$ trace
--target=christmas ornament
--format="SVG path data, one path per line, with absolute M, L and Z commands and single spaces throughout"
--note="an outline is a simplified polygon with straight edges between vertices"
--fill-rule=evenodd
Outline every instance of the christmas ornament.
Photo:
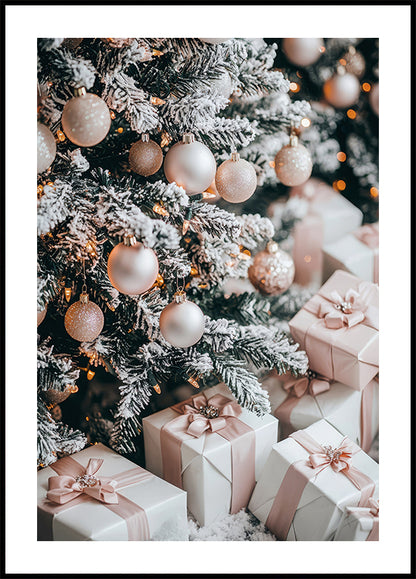
M 139 295 L 150 289 L 156 280 L 159 266 L 157 257 L 154 251 L 136 240 L 135 236 L 126 236 L 123 243 L 120 243 L 114 247 L 109 256 L 107 270 L 109 278 L 111 283 L 120 293 L 128 295 Z
M 354 46 L 350 46 L 348 52 L 342 57 L 341 62 L 344 61 L 343 63 L 347 72 L 353 74 L 359 78 L 360 78 L 364 75 L 366 64 L 365 60 L 363 56 Z
M 287 290 L 293 282 L 295 270 L 293 260 L 291 256 L 279 248 L 277 243 L 273 241 L 269 241 L 265 250 L 258 253 L 254 258 L 253 263 L 248 270 L 248 275 L 249 279 L 255 288 L 261 293 L 267 295 L 275 295 L 280 294 Z
M 285 38 L 283 40 L 282 47 L 285 54 L 289 61 L 298 66 L 306 67 L 316 62 L 321 55 L 323 44 L 323 39 L 319 38 Z
M 356 76 L 346 71 L 344 67 L 339 67 L 336 74 L 334 75 L 325 82 L 323 88 L 324 97 L 330 104 L 337 108 L 346 108 L 355 104 L 358 100 L 360 93 L 360 83 Z
M 224 42 L 230 40 L 230 38 L 200 38 L 198 39 L 206 43 L 213 44 L 219 44 Z
M 304 146 L 300 144 L 296 135 L 292 134 L 290 137 L 290 143 L 282 148 L 276 155 L 275 160 L 275 172 L 277 177 L 284 185 L 291 186 L 300 185 L 309 179 L 312 172 L 313 165 L 310 153 Z
M 61 121 L 63 130 L 70 141 L 75 144 L 82 147 L 90 147 L 95 145 L 102 141 L 106 136 L 110 128 L 111 122 L 110 112 L 105 102 L 98 96 L 91 93 L 87 93 L 84 86 L 75 90 L 75 96 L 65 104 L 62 115 Z
M 213 155 L 207 146 L 200 142 L 196 141 L 192 133 L 185 133 L 182 142 L 176 144 L 170 148 L 165 158 L 164 165 L 164 170 L 166 177 L 169 182 L 176 182 L 179 186 L 183 187 L 188 195 L 201 193 L 209 187 L 215 177 L 216 167 L 216 162 Z
M 159 145 L 154 141 L 149 139 L 149 134 L 142 134 L 141 139 L 132 145 L 129 154 L 129 163 L 132 171 L 144 177 L 147 177 L 156 173 L 160 168 L 163 162 L 163 152 Z
M 96 339 L 102 331 L 104 324 L 104 316 L 100 307 L 95 303 L 90 301 L 87 293 L 83 291 L 78 302 L 73 303 L 68 309 L 65 316 L 65 328 L 69 335 L 74 339 L 81 342 L 90 342 Z
M 37 326 L 38 326 L 42 323 L 45 318 L 47 311 L 47 306 L 45 306 L 45 308 L 43 310 L 39 311 L 37 311 Z
M 197 343 L 201 338 L 204 332 L 205 326 L 204 314 L 200 308 L 193 302 L 187 301 L 185 292 L 179 291 L 175 293 L 173 301 L 165 307 L 161 314 L 159 323 L 162 336 L 173 346 L 179 348 L 184 348 L 189 347 Z
M 370 105 L 374 113 L 378 116 L 379 114 L 379 83 L 375 83 L 377 84 L 374 84 L 369 95 L 369 99 Z
M 56 155 L 56 144 L 55 139 L 50 129 L 41 123 L 37 123 L 37 172 L 38 174 L 43 172 L 50 167 L 54 160 Z
M 211 81 L 211 87 L 218 93 L 228 99 L 232 92 L 232 80 L 230 75 L 226 70 L 220 77 Z
M 215 181 L 216 187 L 219 194 L 222 198 L 231 203 L 239 203 L 245 201 L 252 196 L 257 186 L 257 177 L 256 172 L 252 164 L 245 160 L 240 158 L 239 153 L 233 152 L 230 160 L 224 161 L 217 170 Z
M 66 400 L 71 394 L 78 391 L 78 387 L 75 385 L 67 385 L 64 391 L 61 391 L 53 389 L 49 389 L 44 392 L 44 398 L 51 404 L 59 404 Z

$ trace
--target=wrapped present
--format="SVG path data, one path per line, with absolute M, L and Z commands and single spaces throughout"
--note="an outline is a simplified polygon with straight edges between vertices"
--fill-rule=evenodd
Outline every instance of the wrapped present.
M 324 261 L 323 272 L 323 281 L 325 281 L 338 269 L 350 272 L 361 279 L 373 282 L 378 284 L 379 280 L 379 224 L 365 225 L 353 232 L 346 235 L 340 239 L 323 246 L 323 257 Z
M 101 444 L 97 444 L 71 456 L 65 457 L 38 472 L 38 540 L 71 541 L 83 541 L 188 540 L 188 533 L 186 503 L 186 493 L 129 461 Z
M 335 541 L 379 541 L 379 501 L 371 497 L 364 507 L 347 507 L 344 513 L 343 517 L 334 537 Z
M 290 373 L 280 377 L 275 370 L 262 383 L 263 388 L 268 391 L 272 413 L 279 419 L 279 440 L 283 440 L 294 431 L 306 428 L 320 419 L 325 419 L 336 429 L 361 447 L 365 452 L 369 452 L 372 443 L 378 431 L 379 420 L 378 415 L 379 389 L 378 379 L 373 379 L 361 392 L 354 390 L 340 382 L 336 382 L 310 371 L 304 376 L 294 378 Z
M 293 257 L 295 264 L 295 283 L 302 285 L 314 284 L 320 285 L 322 281 L 323 258 L 322 253 L 322 247 L 326 244 L 333 242 L 361 226 L 363 216 L 361 211 L 326 183 L 317 179 L 313 178 L 302 185 L 292 188 L 290 194 L 308 200 L 309 204 L 307 215 L 295 226 L 293 233 L 294 240 Z
M 278 420 L 270 415 L 259 416 L 238 405 L 228 388 L 223 383 L 197 394 L 188 400 L 142 419 L 147 469 L 175 485 L 187 491 L 188 509 L 201 525 L 207 525 L 230 513 L 235 513 L 247 506 L 257 478 L 277 437 Z
M 362 506 L 378 492 L 378 465 L 368 455 L 349 439 L 341 434 L 325 420 L 320 420 L 307 428 L 293 433 L 286 439 L 274 445 L 256 486 L 249 504 L 249 510 L 281 540 L 314 541 L 332 540 L 347 506 Z
M 347 385 L 354 389 L 361 390 L 378 374 L 379 364 L 378 299 L 378 286 L 367 281 L 363 281 L 344 271 L 337 270 L 321 288 L 289 322 L 289 328 L 294 339 L 308 355 L 310 369 L 322 375 Z

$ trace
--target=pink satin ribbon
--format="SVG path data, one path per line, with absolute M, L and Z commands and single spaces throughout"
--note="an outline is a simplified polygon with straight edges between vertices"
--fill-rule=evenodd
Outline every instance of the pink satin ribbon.
M 181 450 L 182 442 L 192 437 L 198 438 L 204 433 L 215 432 L 231 443 L 232 488 L 230 512 L 233 514 L 247 506 L 255 485 L 255 434 L 252 428 L 237 418 L 243 412 L 238 403 L 219 394 L 207 399 L 203 392 L 171 408 L 180 415 L 163 426 L 160 432 L 163 469 L 163 478 L 178 487 L 182 489 L 182 463 Z M 208 404 L 218 410 L 218 417 L 210 418 L 200 413 L 200 408 L 205 408 Z
M 372 497 L 370 497 L 367 502 L 364 506 L 358 509 L 353 507 L 347 507 L 347 511 L 350 513 L 354 513 L 358 515 L 365 515 L 373 517 L 373 523 L 372 528 L 366 540 L 367 541 L 379 541 L 379 500 Z
M 361 447 L 367 454 L 371 448 L 373 439 L 372 424 L 372 413 L 375 383 L 373 380 L 362 390 L 361 399 L 361 414 L 360 418 L 361 432 Z
M 304 490 L 308 482 L 313 478 L 319 475 L 324 469 L 329 468 L 347 477 L 355 487 L 361 491 L 359 506 L 364 505 L 374 493 L 375 485 L 373 480 L 352 465 L 352 456 L 362 450 L 346 437 L 341 442 L 339 446 L 335 449 L 321 445 L 304 431 L 297 431 L 289 436 L 293 439 L 310 453 L 308 459 L 296 461 L 290 465 L 285 475 L 274 500 L 265 524 L 279 539 L 285 540 L 290 528 Z
M 374 283 L 379 283 L 379 223 L 375 224 L 368 224 L 361 227 L 353 233 L 356 238 L 373 250 L 374 255 L 373 278 Z
M 53 540 L 52 530 L 53 516 L 85 501 L 96 500 L 103 503 L 103 505 L 126 521 L 129 541 L 150 539 L 149 525 L 145 511 L 137 504 L 117 492 L 128 486 L 151 479 L 155 476 L 140 467 L 135 467 L 112 477 L 100 477 L 95 476 L 102 465 L 103 459 L 90 459 L 86 468 L 71 457 L 65 457 L 50 466 L 58 474 L 49 478 L 46 498 L 38 509 L 38 531 L 42 536 L 41 540 Z M 94 486 L 84 486 L 81 478 L 85 479 L 92 476 L 91 482 L 95 482 Z

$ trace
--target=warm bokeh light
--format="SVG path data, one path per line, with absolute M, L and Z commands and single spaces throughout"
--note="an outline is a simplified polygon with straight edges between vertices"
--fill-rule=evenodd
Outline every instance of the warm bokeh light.
M 344 191 L 346 188 L 346 183 L 342 180 L 338 180 L 336 183 L 337 189 L 340 191 Z
M 346 66 L 347 63 L 345 59 L 344 58 L 340 58 L 342 59 L 339 59 L 339 63 L 343 66 Z
M 338 151 L 337 156 L 338 161 L 343 162 L 345 162 L 346 158 L 346 154 L 343 152 L 339 152 Z
M 307 263 L 310 263 L 312 259 L 313 258 L 309 255 L 305 255 L 304 257 L 304 261 Z
M 274 161 L 270 161 L 269 164 L 269 165 L 271 168 L 275 168 L 275 163 Z
M 357 118 L 356 117 L 356 111 L 355 111 L 352 109 L 348 109 L 347 114 L 348 118 L 353 119 Z
M 362 84 L 362 90 L 365 92 L 369 92 L 371 89 L 371 84 L 370 84 L 366 82 Z
M 324 53 L 326 50 L 325 46 L 321 46 L 320 49 L 320 53 Z
M 295 93 L 300 91 L 300 85 L 298 83 L 294 82 L 290 82 L 290 83 L 289 87 L 291 91 Z
M 306 118 L 303 118 L 301 121 L 301 125 L 306 128 L 310 126 L 311 124 L 311 123 L 310 119 Z
M 379 192 L 377 188 L 373 186 L 370 190 L 370 194 L 373 198 L 377 198 L 379 196 Z

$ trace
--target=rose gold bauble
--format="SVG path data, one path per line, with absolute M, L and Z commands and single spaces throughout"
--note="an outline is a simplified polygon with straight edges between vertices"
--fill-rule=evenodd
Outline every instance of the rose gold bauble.
M 68 385 L 63 392 L 61 391 L 53 389 L 49 389 L 44 392 L 44 397 L 49 403 L 54 404 L 59 404 L 66 400 L 70 395 L 78 390 L 77 386 Z
M 195 141 L 193 133 L 188 133 L 183 136 L 183 141 L 172 146 L 166 155 L 164 163 L 164 171 L 167 179 L 170 183 L 174 182 L 185 189 L 186 193 L 190 195 L 201 193 L 205 191 L 210 185 L 215 177 L 216 169 L 216 162 L 213 155 L 207 146 L 200 142 Z
M 284 38 L 282 45 L 283 51 L 290 62 L 298 66 L 306 67 L 316 62 L 319 58 L 321 54 L 321 49 L 323 45 L 323 39 L 317 38 Z
M 379 83 L 375 83 L 373 86 L 369 95 L 369 99 L 370 105 L 374 113 L 378 116 L 379 114 Z
M 291 143 L 280 150 L 276 155 L 275 160 L 275 171 L 278 178 L 284 185 L 291 186 L 301 185 L 308 180 L 312 172 L 313 166 L 311 156 L 307 148 L 298 143 L 297 137 L 291 136 Z
M 287 290 L 293 282 L 295 271 L 294 263 L 292 257 L 287 253 L 279 249 L 278 245 L 275 241 L 270 241 L 266 249 L 258 253 L 254 258 L 253 263 L 248 270 L 248 275 L 249 279 L 255 288 L 261 293 L 265 295 L 275 295 L 280 294 Z
M 256 172 L 252 164 L 245 160 L 240 158 L 238 153 L 233 153 L 230 160 L 224 161 L 217 170 L 215 181 L 216 187 L 219 194 L 222 198 L 231 203 L 240 203 L 245 201 L 252 196 L 256 189 L 257 185 L 257 177 Z
M 104 316 L 100 307 L 89 300 L 87 294 L 84 293 L 80 295 L 80 300 L 71 305 L 68 309 L 65 316 L 65 328 L 69 335 L 74 339 L 81 342 L 90 342 L 96 339 L 102 331 L 104 324 Z
M 111 283 L 120 293 L 128 295 L 139 295 L 150 289 L 156 280 L 158 273 L 159 266 L 157 256 L 153 250 L 134 240 L 129 246 L 125 243 L 120 243 L 114 247 L 109 256 L 107 270 L 109 278 Z
M 355 75 L 346 72 L 343 74 L 337 73 L 325 82 L 323 88 L 324 97 L 330 104 L 337 108 L 346 108 L 356 104 L 360 95 L 360 83 Z
M 224 42 L 228 40 L 230 40 L 230 38 L 200 38 L 198 39 L 206 43 L 213 44 L 219 44 Z
M 362 54 L 353 47 L 350 47 L 349 51 L 342 57 L 345 62 L 345 68 L 347 72 L 353 74 L 361 79 L 364 74 L 366 66 L 365 60 Z
M 38 326 L 42 323 L 45 318 L 47 311 L 47 306 L 45 306 L 45 308 L 41 311 L 37 311 L 37 326 Z
M 201 338 L 204 332 L 205 326 L 205 321 L 203 312 L 194 302 L 187 301 L 183 292 L 178 292 L 175 296 L 173 301 L 164 308 L 161 314 L 159 323 L 161 333 L 165 340 L 175 347 L 180 348 L 184 348 L 189 347 L 197 343 Z
M 76 96 L 67 102 L 63 110 L 61 121 L 63 130 L 65 134 L 71 142 L 81 147 L 90 147 L 95 145 L 102 141 L 106 136 L 111 126 L 111 121 L 110 112 L 106 104 L 101 98 L 94 94 L 88 93 L 81 93 L 80 96 Z
M 143 134 L 141 140 L 134 143 L 130 149 L 129 156 L 129 160 L 130 168 L 136 173 L 144 177 L 147 177 L 156 173 L 162 165 L 163 161 L 163 153 L 161 148 L 154 140 L 149 140 L 149 135 Z
M 37 123 L 37 172 L 38 174 L 43 172 L 50 167 L 54 160 L 56 155 L 56 144 L 55 139 L 50 129 L 41 123 Z

